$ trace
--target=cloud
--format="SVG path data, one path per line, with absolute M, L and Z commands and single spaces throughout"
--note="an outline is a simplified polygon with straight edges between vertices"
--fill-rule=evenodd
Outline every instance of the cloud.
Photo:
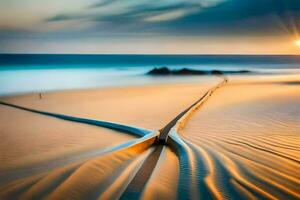
M 158 22 L 174 20 L 184 16 L 189 11 L 185 10 L 174 10 L 176 11 L 172 11 L 160 14 L 153 16 L 150 17 L 145 19 L 145 21 L 152 22 Z
M 101 7 L 106 6 L 115 2 L 116 1 L 118 0 L 101 0 L 103 1 L 99 1 L 90 5 L 89 8 Z
M 80 7 L 77 4 L 77 9 L 70 9 L 77 1 L 69 2 L 65 5 L 68 9 L 61 9 L 50 16 L 41 18 L 39 24 L 35 23 L 35 26 L 42 30 L 49 30 L 48 36 L 63 37 L 63 34 L 69 34 L 73 37 L 107 37 L 120 37 L 155 36 L 159 35 L 163 37 L 174 36 L 180 36 L 193 37 L 208 36 L 265 35 L 288 34 L 293 35 L 299 27 L 300 15 L 300 1 L 296 0 L 162 0 L 158 1 L 146 0 L 133 1 L 131 0 L 85 0 Z M 58 32 L 64 32 L 66 33 L 52 34 L 53 31 Z M 48 33 L 44 33 L 46 38 Z
M 133 21 L 152 21 L 153 17 L 154 21 L 159 21 L 158 18 L 162 18 L 162 21 L 166 21 L 175 19 L 184 16 L 188 15 L 203 8 L 207 8 L 213 6 L 225 0 L 193 0 L 189 1 L 179 0 L 164 0 L 158 1 L 142 0 L 138 1 L 122 0 L 103 0 L 98 2 L 94 3 L 87 7 L 84 12 L 76 13 L 61 13 L 57 15 L 51 17 L 46 20 L 53 22 L 54 21 L 69 20 L 83 18 L 89 18 L 92 20 L 102 21 L 100 20 L 106 21 L 110 20 L 111 23 L 120 19 L 130 19 Z
M 50 0 L 46 0 L 42 2 L 31 0 L 9 0 L 14 2 L 14 9 L 5 9 L 0 2 L 0 51 L 15 52 L 19 47 L 31 53 L 33 48 L 39 53 L 42 47 L 43 52 L 55 52 L 59 50 L 67 52 L 79 52 L 83 51 L 90 52 L 175 52 L 211 52 L 256 52 L 261 49 L 260 53 L 273 51 L 282 52 L 284 45 L 288 50 L 290 43 L 290 36 L 294 37 L 300 29 L 300 0 L 161 0 L 157 1 L 149 0 L 61 0 L 54 3 Z M 273 41 L 283 44 L 276 49 Z
M 158 1 L 142 0 L 138 1 L 122 0 L 104 0 L 95 2 L 86 8 L 85 12 L 75 13 L 62 13 L 47 19 L 50 22 L 69 20 L 83 20 L 96 22 L 93 30 L 101 29 L 101 33 L 104 28 L 110 30 L 116 30 L 118 35 L 122 32 L 127 35 L 131 32 L 134 34 L 148 32 L 163 34 L 193 35 L 222 34 L 263 34 L 267 32 L 269 34 L 276 34 L 282 31 L 293 32 L 291 26 L 298 27 L 300 11 L 300 1 L 290 0 L 195 0 L 188 1 L 182 0 L 164 0 Z

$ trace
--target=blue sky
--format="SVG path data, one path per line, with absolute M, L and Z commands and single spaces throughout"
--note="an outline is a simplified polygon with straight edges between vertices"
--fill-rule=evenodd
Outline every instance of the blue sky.
M 45 0 L 41 1 L 35 0 L 0 0 L 0 52 L 25 53 L 161 53 L 216 54 L 220 53 L 259 54 L 298 54 L 300 48 L 295 45 L 294 41 L 298 39 L 298 33 L 300 21 L 300 1 L 296 0 L 161 0 L 157 1 L 149 0 Z

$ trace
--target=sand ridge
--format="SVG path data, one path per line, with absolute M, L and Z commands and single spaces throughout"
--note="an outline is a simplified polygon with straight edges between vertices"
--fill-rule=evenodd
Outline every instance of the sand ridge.
M 198 101 L 171 120 L 171 126 L 165 129 L 169 136 L 166 140 L 168 145 L 157 145 L 158 131 L 149 131 L 130 142 L 124 143 L 104 154 L 77 164 L 72 164 L 58 168 L 44 174 L 19 180 L 0 188 L 0 196 L 7 198 L 17 195 L 25 199 L 32 199 L 38 194 L 37 190 L 42 191 L 38 196 L 50 199 L 82 199 L 86 198 L 93 199 L 153 199 L 157 198 L 164 199 L 172 198 L 185 199 L 277 199 L 284 197 L 288 199 L 299 198 L 299 178 L 297 174 L 299 163 L 297 156 L 299 143 L 297 120 L 297 115 L 295 111 L 294 116 L 282 114 L 279 118 L 275 118 L 270 115 L 262 119 L 262 123 L 276 124 L 271 135 L 263 129 L 259 121 L 253 121 L 255 114 L 240 120 L 240 112 L 245 112 L 253 107 L 253 102 L 265 109 L 263 101 L 270 102 L 267 98 L 280 97 L 287 94 L 290 98 L 293 105 L 298 96 L 291 94 L 299 90 L 299 85 L 275 85 L 274 83 L 257 85 L 257 83 L 227 84 L 226 78 L 223 82 L 206 88 Z M 233 96 L 238 90 L 246 87 L 253 89 L 249 93 L 249 98 L 244 96 L 237 102 Z M 291 112 L 285 101 L 280 101 L 283 113 Z M 258 133 L 253 141 L 248 133 L 241 132 L 254 129 Z M 231 113 L 232 104 L 241 109 Z M 231 122 L 216 122 L 221 119 L 233 120 Z M 261 152 L 258 159 L 254 159 L 257 151 Z M 227 88 L 216 90 L 225 84 Z M 229 100 L 222 102 L 219 101 L 227 97 Z M 271 160 L 275 159 L 280 160 L 279 164 Z M 264 88 L 272 88 L 267 93 Z M 172 170 L 168 170 L 165 166 L 169 166 Z M 195 112 L 201 107 L 201 112 Z M 285 169 L 291 171 L 285 174 Z M 261 111 L 254 109 L 257 114 Z M 227 114 L 224 119 L 223 112 Z M 198 115 L 202 116 L 198 121 Z M 288 140 L 283 138 L 288 136 Z

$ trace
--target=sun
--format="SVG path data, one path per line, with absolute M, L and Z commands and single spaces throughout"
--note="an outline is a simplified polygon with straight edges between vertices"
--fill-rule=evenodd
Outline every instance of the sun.
M 295 46 L 296 44 L 299 48 L 300 46 L 300 40 L 296 40 L 295 42 Z

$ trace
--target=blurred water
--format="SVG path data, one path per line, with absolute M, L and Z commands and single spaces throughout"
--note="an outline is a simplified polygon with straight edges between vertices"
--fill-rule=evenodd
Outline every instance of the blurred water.
M 2 54 L 0 57 L 0 96 L 24 93 L 47 91 L 74 89 L 135 85 L 176 82 L 189 82 L 207 80 L 205 77 L 154 77 L 146 76 L 145 73 L 154 67 L 167 66 L 171 68 L 179 68 L 186 67 L 205 70 L 221 69 L 226 70 L 235 70 L 246 69 L 261 73 L 291 73 L 300 71 L 300 57 L 294 56 L 211 56 L 155 55 L 52 55 L 14 55 Z

